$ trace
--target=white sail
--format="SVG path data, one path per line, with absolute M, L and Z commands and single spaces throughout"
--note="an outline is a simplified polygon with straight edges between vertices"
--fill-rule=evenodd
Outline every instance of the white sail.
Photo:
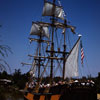
M 36 62 L 37 61 L 33 60 L 32 65 L 30 70 L 30 74 L 32 78 L 35 77 L 36 67 Z M 38 50 L 37 48 L 35 55 L 38 56 Z
M 48 27 L 43 27 L 42 34 L 43 32 L 44 36 L 47 36 L 45 37 L 49 38 L 49 32 Z
M 64 13 L 62 8 L 57 6 L 56 5 L 55 13 L 55 17 L 56 17 L 60 18 L 64 20 Z
M 31 77 L 35 77 L 36 65 L 35 59 L 32 64 L 32 66 L 30 70 L 30 73 Z
M 79 39 L 71 51 L 67 59 L 66 58 L 65 69 L 65 73 L 64 78 L 67 78 L 65 77 L 69 78 L 78 76 L 78 61 L 79 49 L 80 39 Z
M 53 16 L 54 14 L 54 16 L 62 19 L 63 21 L 64 19 L 64 14 L 63 10 L 61 6 L 57 6 L 51 3 L 47 2 L 45 2 L 43 10 L 43 14 L 41 15 L 46 16 Z
M 44 36 L 48 38 L 49 38 L 49 32 L 48 27 L 42 26 L 41 26 L 37 23 L 33 23 L 31 28 L 30 35 L 38 35 L 41 36 L 39 35 Z

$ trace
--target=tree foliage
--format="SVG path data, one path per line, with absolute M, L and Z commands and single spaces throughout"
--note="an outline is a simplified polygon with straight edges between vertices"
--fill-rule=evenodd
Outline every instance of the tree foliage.
M 12 53 L 11 48 L 10 47 L 6 45 L 1 45 L 0 43 L 0 71 L 2 72 L 3 71 L 7 71 L 8 68 L 10 73 L 11 73 L 11 70 L 9 64 L 6 62 L 5 57 L 8 57 L 8 52 Z
M 19 88 L 20 89 L 24 89 L 26 82 L 30 81 L 29 80 L 29 76 L 30 77 L 29 73 L 26 73 L 22 74 L 20 69 L 15 69 L 15 72 L 11 75 L 10 76 L 7 72 L 3 71 L 5 72 L 0 72 L 0 79 L 7 79 L 12 80 L 13 86 Z M 98 94 L 99 92 L 100 94 L 100 71 L 98 74 L 98 77 L 93 78 L 95 77 L 91 77 L 91 81 L 92 80 L 95 82 Z M 43 84 L 44 82 L 48 83 L 49 79 L 49 77 L 45 77 L 44 79 L 43 77 Z M 62 79 L 61 78 L 61 77 L 56 77 L 55 76 L 54 81 L 57 82 Z M 82 80 L 86 80 L 90 79 L 90 77 L 86 78 L 88 77 L 83 77 L 79 79 Z

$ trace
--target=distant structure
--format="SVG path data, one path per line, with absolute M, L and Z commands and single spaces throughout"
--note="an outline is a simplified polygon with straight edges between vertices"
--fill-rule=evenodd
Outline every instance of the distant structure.
M 0 79 L 0 85 L 11 85 L 12 83 L 12 81 L 7 79 Z

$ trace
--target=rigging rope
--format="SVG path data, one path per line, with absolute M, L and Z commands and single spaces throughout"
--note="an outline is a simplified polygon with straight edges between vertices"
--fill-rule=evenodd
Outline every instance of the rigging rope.
M 86 63 L 87 68 L 89 75 L 91 75 L 88 64 L 85 52 L 84 55 L 84 56 Z
M 71 45 L 70 38 L 69 31 L 67 35 L 66 35 L 68 38 L 69 50 L 71 49 Z
M 61 48 L 62 40 L 64 39 L 62 37 L 63 36 L 62 34 L 57 34 L 57 30 L 55 31 L 55 34 L 56 34 L 57 47 L 58 49 Z M 58 38 L 58 37 L 60 37 Z M 58 36 L 59 35 L 59 36 Z
M 80 66 L 79 69 L 81 78 L 83 76 L 82 73 Z
M 56 39 L 58 48 L 59 48 L 59 45 L 57 33 L 57 27 L 55 30 Z
M 61 70 L 61 74 L 63 70 L 61 66 L 62 59 L 61 61 L 60 59 L 60 62 L 57 60 L 58 65 L 57 63 L 58 68 L 57 66 L 54 73 L 54 77 L 55 76 L 59 68 L 61 69 L 60 72 Z

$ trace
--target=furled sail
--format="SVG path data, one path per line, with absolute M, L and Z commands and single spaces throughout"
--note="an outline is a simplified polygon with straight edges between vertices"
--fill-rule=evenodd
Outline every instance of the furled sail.
M 33 22 L 32 25 L 30 35 L 38 35 L 41 36 L 39 35 L 44 36 L 48 38 L 49 38 L 49 32 L 48 27 L 44 26 L 42 26 L 38 23 Z
M 64 20 L 64 13 L 62 7 L 60 6 L 55 5 L 49 2 L 45 2 L 43 10 L 43 14 L 41 15 L 46 16 L 54 16 L 58 18 L 62 18 L 60 19 Z
M 30 72 L 31 78 L 35 77 L 36 66 L 35 61 L 33 61 L 32 66 L 30 70 Z
M 67 78 L 65 77 L 69 78 L 78 76 L 78 60 L 79 50 L 80 38 L 79 38 L 75 45 L 70 52 L 70 53 L 67 59 L 66 58 L 65 69 L 65 73 L 64 78 Z

